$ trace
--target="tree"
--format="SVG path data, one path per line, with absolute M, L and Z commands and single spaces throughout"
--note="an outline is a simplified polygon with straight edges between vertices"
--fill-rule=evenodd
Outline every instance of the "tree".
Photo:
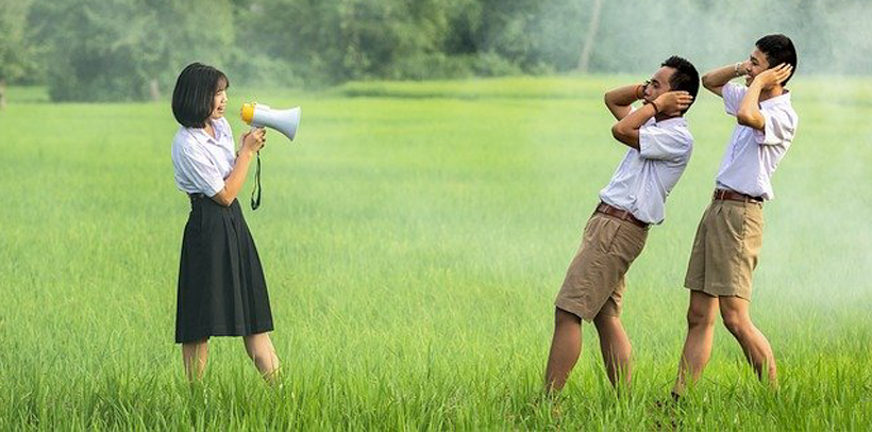
M 21 0 L 17 1 L 0 1 L 0 42 L 0 109 L 4 109 L 6 104 L 6 84 L 23 76 L 33 64 L 32 57 L 33 49 L 26 32 L 27 15 L 31 4 L 30 0 Z
M 380 78 L 407 78 L 421 70 L 412 64 L 418 60 L 424 61 L 442 55 L 444 40 L 451 34 L 449 13 L 456 7 L 437 0 L 263 0 L 252 2 L 241 15 L 243 24 L 238 35 L 248 45 L 254 47 L 257 53 L 252 55 L 282 60 L 288 64 L 292 73 L 317 83 L 334 83 L 357 79 Z
M 589 73 L 590 55 L 593 49 L 595 37 L 599 26 L 600 14 L 602 4 L 602 0 L 594 0 L 591 17 L 588 26 L 587 33 L 578 66 L 579 73 Z
M 69 0 L 62 2 L 40 2 L 36 8 L 39 15 L 38 36 L 52 48 L 51 66 L 48 70 L 49 94 L 54 101 L 67 101 L 149 100 L 161 97 L 160 87 L 168 88 L 185 63 L 200 61 L 220 65 L 233 49 L 233 30 L 231 4 L 227 1 L 185 0 Z

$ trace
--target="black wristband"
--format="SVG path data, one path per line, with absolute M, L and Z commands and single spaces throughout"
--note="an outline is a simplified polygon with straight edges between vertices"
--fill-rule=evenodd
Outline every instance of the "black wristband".
M 655 111 L 655 115 L 659 114 L 659 108 L 654 101 L 650 101 L 649 103 L 654 107 Z

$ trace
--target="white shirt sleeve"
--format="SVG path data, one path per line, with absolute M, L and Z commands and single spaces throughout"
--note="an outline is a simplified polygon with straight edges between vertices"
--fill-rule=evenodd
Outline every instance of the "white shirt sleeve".
M 196 188 L 209 197 L 213 197 L 224 188 L 225 183 L 218 168 L 210 159 L 206 152 L 197 146 L 189 145 L 183 145 L 179 154 L 179 164 L 183 174 Z
M 692 146 L 692 138 L 680 130 L 669 128 L 662 128 L 655 125 L 647 125 L 640 128 L 639 135 L 639 148 L 641 157 L 654 160 L 679 160 L 685 156 L 690 150 Z
M 747 92 L 747 87 L 730 82 L 729 82 L 722 87 L 722 94 L 726 113 L 733 116 L 736 116 L 742 100 Z
M 796 122 L 789 111 L 775 107 L 771 109 L 761 109 L 760 111 L 763 116 L 765 121 L 764 130 L 754 130 L 754 137 L 756 142 L 761 145 L 778 145 L 788 141 L 792 141 L 795 134 Z

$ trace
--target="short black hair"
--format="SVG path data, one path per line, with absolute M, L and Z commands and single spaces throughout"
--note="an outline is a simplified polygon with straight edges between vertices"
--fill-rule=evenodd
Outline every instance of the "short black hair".
M 669 82 L 671 91 L 680 90 L 686 91 L 694 98 L 691 102 L 687 109 L 683 110 L 682 114 L 686 113 L 695 100 L 698 92 L 700 81 L 698 72 L 691 62 L 681 57 L 673 55 L 664 61 L 660 67 L 669 67 L 675 69 L 675 71 L 670 78 Z
M 782 34 L 772 34 L 760 38 L 755 44 L 758 49 L 765 54 L 770 68 L 776 67 L 783 63 L 791 65 L 793 69 L 787 79 L 782 82 L 782 85 L 786 85 L 795 72 L 797 65 L 797 54 L 794 46 L 790 38 Z
M 197 128 L 205 128 L 205 122 L 213 111 L 213 98 L 218 91 L 228 88 L 230 83 L 225 74 L 216 68 L 199 63 L 192 63 L 183 69 L 176 82 L 172 99 L 172 107 L 173 115 L 180 124 L 186 127 Z

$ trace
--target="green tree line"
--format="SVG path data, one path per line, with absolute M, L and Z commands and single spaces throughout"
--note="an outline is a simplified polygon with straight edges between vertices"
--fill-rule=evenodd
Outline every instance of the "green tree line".
M 872 70 L 872 32 L 867 24 L 872 15 L 864 0 L 770 0 L 764 3 L 734 0 L 614 1 L 595 0 L 0 0 L 0 96 L 7 84 L 45 84 L 53 101 L 96 101 L 147 100 L 167 97 L 179 70 L 194 60 L 212 64 L 226 71 L 233 81 L 251 85 L 322 86 L 353 80 L 415 80 L 527 74 L 645 72 L 672 54 L 684 55 L 703 69 L 746 57 L 756 37 L 778 31 L 793 37 L 800 54 L 800 71 L 807 73 L 864 74 Z

